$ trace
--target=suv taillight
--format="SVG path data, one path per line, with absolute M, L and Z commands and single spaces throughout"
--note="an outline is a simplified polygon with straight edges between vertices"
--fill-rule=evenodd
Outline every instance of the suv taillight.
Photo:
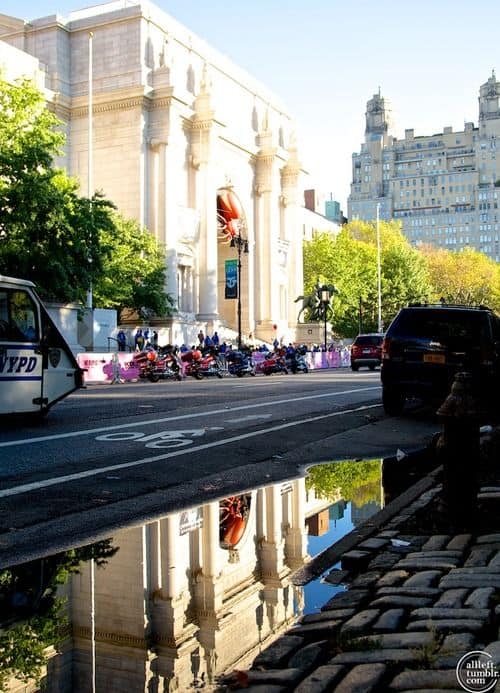
M 391 358 L 390 352 L 390 348 L 391 342 L 390 338 L 385 337 L 383 340 L 381 350 L 381 356 L 382 360 L 387 360 Z

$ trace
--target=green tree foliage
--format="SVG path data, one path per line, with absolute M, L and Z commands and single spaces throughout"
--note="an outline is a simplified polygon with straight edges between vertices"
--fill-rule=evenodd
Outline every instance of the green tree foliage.
M 76 301 L 85 302 L 88 289 L 92 286 L 95 303 L 104 308 L 128 308 L 162 316 L 171 311 L 171 304 L 163 289 L 165 281 L 163 252 L 149 233 L 141 230 L 136 222 L 127 221 L 115 214 L 115 205 L 98 192 L 90 199 L 78 195 L 78 182 L 53 165 L 55 155 L 61 154 L 64 138 L 58 119 L 46 109 L 44 97 L 29 80 L 22 80 L 12 85 L 0 77 L 0 247 L 0 273 L 33 280 L 42 298 L 61 302 Z
M 115 213 L 113 229 L 101 232 L 101 241 L 109 250 L 103 261 L 103 270 L 94 286 L 94 297 L 101 306 L 118 310 L 133 309 L 146 317 L 148 311 L 152 311 L 161 317 L 172 313 L 172 302 L 164 292 L 165 276 L 165 261 L 163 248 L 159 247 L 151 233 L 142 229 L 136 221 L 126 219 Z
M 432 300 L 437 301 L 443 299 L 448 303 L 453 303 L 469 305 L 487 305 L 500 313 L 500 265 L 490 258 L 483 254 L 470 248 L 457 252 L 427 246 L 421 249 L 430 275 L 433 291 Z
M 323 281 L 334 283 L 339 292 L 333 299 L 334 316 L 333 329 L 339 336 L 354 337 L 360 329 L 365 332 L 377 330 L 378 317 L 377 236 L 375 223 L 357 221 L 346 224 L 336 238 L 326 233 L 317 235 L 313 240 L 304 243 L 304 291 L 310 291 L 319 276 Z M 430 292 L 430 286 L 426 264 L 420 253 L 412 248 L 404 237 L 397 223 L 379 222 L 379 231 L 381 258 L 382 322 L 387 326 L 399 308 L 413 301 L 426 300 Z
M 53 165 L 53 159 L 60 152 L 64 139 L 57 118 L 46 109 L 43 96 L 27 79 L 15 84 L 0 80 L 0 198 L 0 272 L 33 280 L 38 285 L 41 295 L 47 299 L 63 301 L 81 300 L 95 275 L 102 271 L 99 229 L 109 227 L 112 204 L 98 195 L 91 201 L 77 196 L 78 183 Z
M 314 488 L 316 495 L 322 498 L 336 500 L 339 493 L 346 500 L 353 500 L 360 504 L 374 498 L 373 489 L 377 489 L 378 494 L 380 490 L 381 478 L 381 463 L 379 459 L 358 462 L 352 461 L 335 462 L 313 466 L 308 471 L 308 476 L 306 480 L 306 489 Z
M 74 549 L 39 560 L 0 570 L 0 690 L 4 690 L 10 677 L 22 681 L 39 680 L 43 666 L 46 661 L 46 647 L 59 645 L 66 636 L 67 617 L 65 611 L 65 601 L 56 595 L 58 586 L 65 584 L 73 573 L 77 573 L 82 562 L 93 559 L 97 566 L 104 566 L 119 548 L 111 545 L 111 540 L 104 540 L 88 546 Z

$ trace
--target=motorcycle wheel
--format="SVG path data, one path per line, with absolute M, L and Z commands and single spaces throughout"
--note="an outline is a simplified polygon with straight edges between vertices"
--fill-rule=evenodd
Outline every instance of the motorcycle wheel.
M 182 376 L 178 373 L 177 375 L 176 373 L 175 379 L 178 381 L 182 381 Z
M 239 370 L 241 371 L 237 371 L 236 374 L 237 377 L 243 377 L 244 375 L 243 371 Z
M 151 373 L 147 376 L 149 380 L 149 381 L 155 383 L 159 381 L 160 380 L 160 376 L 157 374 Z
M 262 372 L 264 372 L 264 375 L 268 376 L 272 374 L 272 371 L 270 369 L 266 369 Z
M 204 379 L 203 378 L 203 375 L 200 371 L 196 371 L 194 375 L 195 379 L 200 380 Z
M 222 379 L 224 376 L 223 372 L 218 370 L 216 374 L 219 379 Z

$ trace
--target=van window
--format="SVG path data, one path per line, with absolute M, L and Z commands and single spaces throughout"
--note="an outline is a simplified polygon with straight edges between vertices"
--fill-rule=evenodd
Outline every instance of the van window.
M 28 293 L 22 290 L 18 290 L 0 289 L 0 340 L 20 342 L 38 341 L 39 337 L 39 328 L 36 305 Z

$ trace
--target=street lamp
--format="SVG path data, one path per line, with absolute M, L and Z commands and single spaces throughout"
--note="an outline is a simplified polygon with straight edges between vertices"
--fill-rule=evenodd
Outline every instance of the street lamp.
M 331 294 L 330 288 L 326 285 L 319 286 L 319 293 L 320 303 L 322 307 L 323 316 L 324 320 L 324 337 L 325 353 L 327 350 L 327 324 L 328 308 L 330 304 Z
M 241 256 L 242 252 L 248 254 L 249 250 L 248 245 L 248 240 L 241 236 L 241 228 L 238 229 L 238 234 L 232 237 L 230 243 L 230 247 L 236 248 L 238 256 L 237 269 L 237 309 L 238 331 L 238 350 L 241 350 L 242 343 L 241 306 Z

